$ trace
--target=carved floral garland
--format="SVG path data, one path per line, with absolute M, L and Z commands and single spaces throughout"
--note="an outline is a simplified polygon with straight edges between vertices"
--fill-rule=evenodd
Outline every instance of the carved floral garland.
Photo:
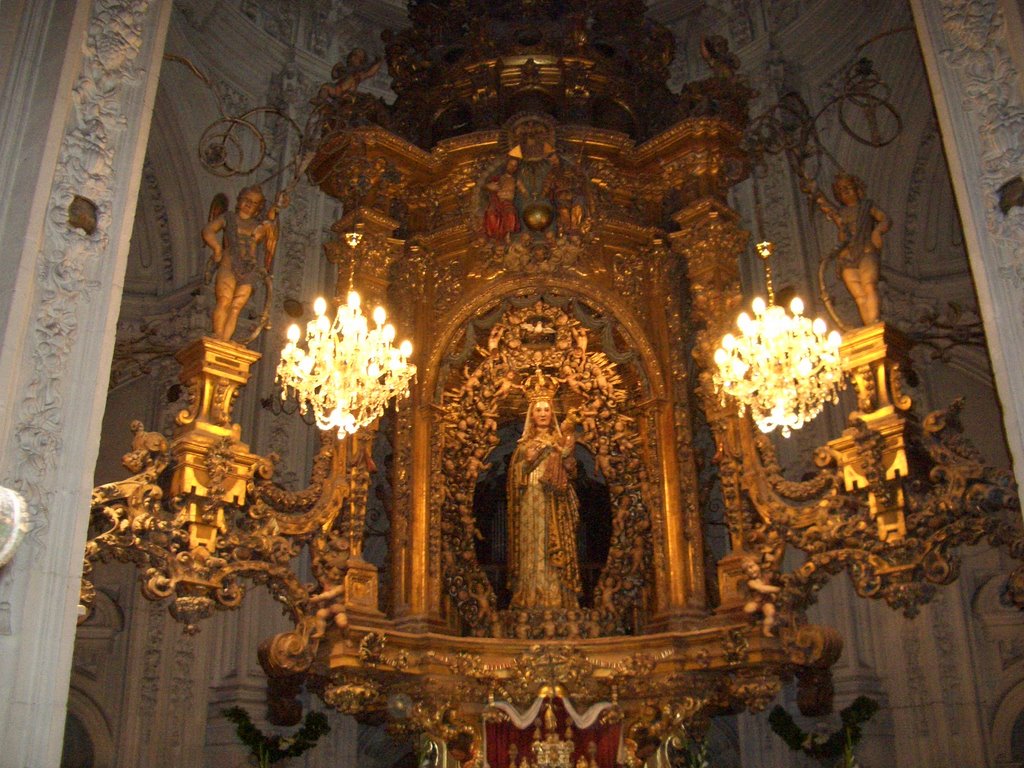
M 965 112 L 975 115 L 973 121 L 982 147 L 980 155 L 982 176 L 987 198 L 994 203 L 988 206 L 987 226 L 991 234 L 1009 245 L 1019 243 L 1024 226 L 1020 217 L 1004 217 L 998 214 L 995 202 L 997 188 L 1018 171 L 1024 153 L 1019 138 L 1024 122 L 1024 106 L 1017 92 L 1020 78 L 1008 50 L 1006 22 L 996 0 L 942 0 L 941 4 L 942 26 L 950 46 L 940 53 L 951 69 L 957 73 Z
M 90 20 L 81 72 L 72 90 L 72 108 L 62 145 L 45 225 L 47 246 L 42 249 L 37 266 L 39 304 L 35 312 L 29 346 L 33 349 L 31 378 L 17 412 L 14 432 L 17 449 L 17 485 L 37 515 L 37 530 L 45 526 L 56 486 L 52 478 L 63 443 L 67 406 L 65 392 L 72 379 L 67 370 L 80 330 L 80 310 L 102 284 L 96 279 L 109 249 L 114 197 L 122 180 L 115 170 L 115 158 L 124 143 L 129 123 L 124 107 L 133 103 L 126 93 L 134 91 L 144 73 L 139 59 L 145 39 L 144 30 L 151 19 L 149 0 L 122 1 L 97 0 Z M 77 193 L 96 203 L 98 226 L 94 234 L 87 236 L 67 226 L 68 206 Z

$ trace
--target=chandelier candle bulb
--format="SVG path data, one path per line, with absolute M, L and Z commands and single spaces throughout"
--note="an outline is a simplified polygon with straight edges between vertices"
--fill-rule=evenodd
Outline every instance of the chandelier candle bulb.
M 752 302 L 753 317 L 744 311 L 736 318 L 739 335 L 725 334 L 714 354 L 715 370 L 713 380 L 724 406 L 730 396 L 737 401 L 741 415 L 749 409 L 758 428 L 767 433 L 779 427 L 783 436 L 788 437 L 822 411 L 825 402 L 838 402 L 837 390 L 844 385 L 839 352 L 841 337 L 835 330 L 826 335 L 827 329 L 823 319 L 811 320 L 803 316 L 804 302 L 797 296 L 790 304 L 790 312 L 758 296 Z
M 416 370 L 407 360 L 412 350 L 407 341 L 397 351 L 392 344 L 395 337 L 395 328 L 386 322 L 386 310 L 378 305 L 372 313 L 373 329 L 361 309 L 361 299 L 357 291 L 350 291 L 345 304 L 338 307 L 333 322 L 327 315 L 327 301 L 321 297 L 314 302 L 315 318 L 306 325 L 306 351 L 298 346 L 300 331 L 296 325 L 288 330 L 288 342 L 283 349 L 276 379 L 282 388 L 282 396 L 295 395 L 302 414 L 312 409 L 319 429 L 337 428 L 339 437 L 354 433 L 379 417 L 391 398 L 408 396 L 410 382 Z

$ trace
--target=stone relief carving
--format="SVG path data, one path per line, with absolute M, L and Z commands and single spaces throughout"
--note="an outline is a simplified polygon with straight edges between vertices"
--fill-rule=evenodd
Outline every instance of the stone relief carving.
M 230 115 L 240 115 L 245 113 L 255 107 L 255 101 L 253 96 L 229 85 L 223 79 L 219 79 L 215 84 L 214 89 L 220 102 L 223 106 L 226 113 Z
M 911 274 L 947 273 L 952 268 L 967 274 L 969 269 L 964 239 L 942 150 L 938 127 L 932 120 L 920 139 L 911 175 L 903 219 L 903 239 L 901 271 Z
M 960 679 L 959 661 L 961 652 L 948 618 L 950 612 L 948 596 L 944 591 L 938 595 L 935 601 L 935 608 L 931 613 L 933 635 L 937 651 L 938 667 L 938 679 L 942 687 L 942 698 L 950 734 L 957 736 L 961 734 L 961 709 L 958 703 L 965 700 L 967 696 Z
M 996 204 L 999 187 L 1018 172 L 1024 160 L 1024 143 L 1020 139 L 1024 126 L 1024 106 L 1020 94 L 1020 73 L 1015 69 L 1007 45 L 1007 33 L 1005 20 L 996 0 L 941 0 L 942 22 L 948 45 L 940 54 L 958 78 L 964 111 L 974 116 L 978 136 L 987 215 L 986 224 L 990 234 L 1015 253 L 1024 235 L 1024 217 L 1018 213 L 1003 217 L 999 212 Z M 1019 255 L 1014 259 L 1020 265 Z
M 169 724 L 165 714 L 160 715 L 165 727 L 172 733 L 185 733 L 189 726 L 189 721 L 196 697 L 196 683 L 194 671 L 196 664 L 196 651 L 197 645 L 192 639 L 181 633 L 175 633 L 169 696 L 171 706 L 163 709 L 162 714 L 169 709 L 172 714 Z M 181 759 L 185 741 L 180 739 L 171 742 L 175 762 Z
M 159 275 L 152 276 L 158 279 L 162 278 L 168 285 L 173 284 L 174 276 L 173 256 L 167 207 L 155 170 L 147 154 L 143 166 L 142 185 L 139 196 L 145 196 L 145 205 L 155 219 L 159 244 L 159 254 L 153 254 L 143 247 L 138 250 L 140 265 L 144 271 L 152 275 L 154 255 L 158 255 L 160 260 Z
M 906 661 L 905 672 L 907 684 L 908 698 L 911 703 L 914 714 L 913 721 L 914 733 L 920 737 L 926 737 L 930 731 L 927 706 L 928 690 L 927 678 L 921 660 L 921 640 L 916 630 L 909 623 L 902 633 L 903 637 L 901 645 Z
M 336 60 L 342 52 L 377 36 L 376 28 L 372 29 L 356 14 L 361 4 L 336 0 L 311 0 L 299 3 L 292 0 L 237 0 L 233 4 L 237 10 L 221 10 L 239 15 L 265 34 L 287 47 L 306 51 L 316 57 L 328 61 Z M 192 0 L 183 3 L 183 12 L 194 26 L 200 27 L 207 23 L 208 15 Z M 387 74 L 381 71 L 371 80 L 370 89 L 377 95 L 387 95 L 390 91 Z
M 160 671 L 162 667 L 164 634 L 164 628 L 166 624 L 166 613 L 159 603 L 147 603 L 145 608 L 146 616 L 144 650 L 142 654 L 143 666 L 141 674 L 139 720 L 142 725 L 141 741 L 147 742 L 151 739 L 153 726 L 157 722 L 156 711 L 160 687 Z
M 329 0 L 316 0 L 311 4 L 310 13 L 305 32 L 306 36 L 305 41 L 307 48 L 317 56 L 328 58 L 331 52 L 331 44 L 351 23 L 353 12 L 351 7 Z
M 292 41 L 294 34 L 294 29 L 297 23 L 297 13 L 296 6 L 291 3 L 280 0 L 276 2 L 262 3 L 255 0 L 241 0 L 240 9 L 243 15 L 274 38 L 285 41 Z
M 773 29 L 778 30 L 794 22 L 799 16 L 805 3 L 800 0 L 770 0 L 767 2 L 768 8 L 768 16 Z
M 716 11 L 720 22 L 735 47 L 741 47 L 751 43 L 755 36 L 752 15 L 760 12 L 760 8 L 754 7 L 760 4 L 747 0 L 713 0 L 707 4 L 712 13 Z
M 175 353 L 188 342 L 209 332 L 209 298 L 201 294 L 181 306 L 162 313 L 145 317 L 122 317 L 118 322 L 109 387 L 114 388 L 139 377 L 151 374 L 155 366 L 164 361 L 172 360 Z
M 46 526 L 55 483 L 52 477 L 62 445 L 66 406 L 63 397 L 71 377 L 67 370 L 80 330 L 80 310 L 100 285 L 97 279 L 109 247 L 115 191 L 118 179 L 113 163 L 128 130 L 126 107 L 134 101 L 126 94 L 138 86 L 142 72 L 139 59 L 152 4 L 147 0 L 98 0 L 90 17 L 82 69 L 73 87 L 71 113 L 61 149 L 45 224 L 45 245 L 37 261 L 37 302 L 29 344 L 33 350 L 31 378 L 16 412 L 14 434 L 17 456 L 15 463 L 16 486 L 36 512 L 36 531 Z M 99 229 L 91 236 L 67 228 L 67 208 L 76 193 L 86 196 L 97 204 Z
M 268 103 L 292 115 L 304 111 L 308 99 L 308 95 L 313 87 L 311 78 L 296 61 L 290 60 L 284 64 L 280 70 L 271 77 L 268 93 Z M 284 136 L 281 140 L 273 142 L 275 146 L 282 146 Z

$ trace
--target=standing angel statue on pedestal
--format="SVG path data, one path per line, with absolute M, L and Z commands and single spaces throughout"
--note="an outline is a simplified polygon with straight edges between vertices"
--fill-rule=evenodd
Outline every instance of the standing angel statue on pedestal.
M 287 205 L 287 195 L 282 193 L 265 216 L 261 215 L 266 200 L 258 184 L 241 189 L 234 211 L 228 210 L 226 197 L 221 194 L 215 198 L 210 210 L 209 223 L 202 229 L 202 240 L 212 251 L 211 262 L 216 265 L 215 290 L 216 301 L 212 316 L 213 336 L 220 341 L 232 341 L 241 312 L 251 298 L 257 279 L 267 280 L 269 289 L 269 275 L 276 251 L 279 234 L 278 211 Z M 245 341 L 251 341 L 267 324 L 267 318 L 263 317 L 253 336 Z
M 829 201 L 812 180 L 805 180 L 803 187 L 817 206 L 837 227 L 839 242 L 835 251 L 839 275 L 855 302 L 863 325 L 869 325 L 879 322 L 880 316 L 878 285 L 880 273 L 880 258 L 884 235 L 892 228 L 890 218 L 867 197 L 864 183 L 859 177 L 840 172 L 834 179 L 833 189 L 838 205 Z

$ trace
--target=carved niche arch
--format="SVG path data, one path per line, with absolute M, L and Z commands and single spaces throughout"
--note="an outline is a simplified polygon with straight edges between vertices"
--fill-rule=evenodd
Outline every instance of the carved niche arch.
M 660 509 L 660 472 L 656 445 L 640 436 L 654 433 L 648 404 L 656 400 L 663 384 L 644 338 L 634 336 L 592 298 L 548 286 L 543 293 L 538 286 L 520 288 L 492 298 L 462 320 L 461 328 L 446 338 L 432 383 L 433 424 L 431 447 L 431 518 L 441 529 L 442 582 L 465 630 L 475 635 L 514 636 L 522 638 L 589 637 L 630 632 L 645 620 L 650 600 L 654 540 Z M 476 480 L 488 467 L 489 454 L 499 444 L 498 429 L 523 418 L 528 404 L 521 387 L 538 370 L 559 384 L 554 406 L 559 419 L 572 410 L 578 421 L 577 443 L 589 451 L 608 488 L 612 511 L 610 551 L 598 579 L 591 606 L 553 612 L 498 610 L 494 589 L 476 558 L 473 501 Z

